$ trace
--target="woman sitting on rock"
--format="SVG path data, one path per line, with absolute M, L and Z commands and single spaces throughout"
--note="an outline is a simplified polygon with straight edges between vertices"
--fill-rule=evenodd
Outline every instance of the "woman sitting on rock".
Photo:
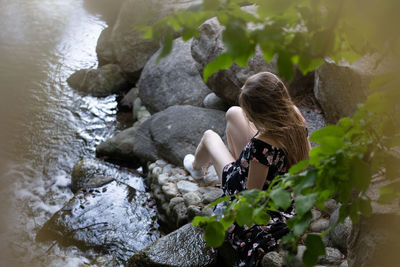
M 204 176 L 203 169 L 210 164 L 214 166 L 222 185 L 225 195 L 232 195 L 248 189 L 267 189 L 270 182 L 278 175 L 282 175 L 293 165 L 302 160 L 307 159 L 310 148 L 305 121 L 300 112 L 294 105 L 284 84 L 276 75 L 268 72 L 262 72 L 250 77 L 244 85 L 239 96 L 240 107 L 231 107 L 226 114 L 227 121 L 226 134 L 229 150 L 225 145 L 219 135 L 211 130 L 205 132 L 197 148 L 194 156 L 190 154 L 184 157 L 184 166 L 194 179 L 200 179 Z M 254 266 L 258 265 L 264 254 L 277 248 L 280 240 L 288 231 L 286 224 L 286 219 L 292 216 L 291 209 L 285 212 L 277 213 L 271 213 L 271 220 L 267 226 L 240 227 L 236 223 L 229 227 L 226 237 L 238 254 L 237 266 Z

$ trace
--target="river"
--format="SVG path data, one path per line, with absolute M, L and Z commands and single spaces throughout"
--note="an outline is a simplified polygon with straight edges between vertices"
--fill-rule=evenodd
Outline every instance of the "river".
M 0 266 L 77 266 L 89 263 L 98 255 L 92 251 L 83 252 L 74 247 L 63 248 L 53 243 L 35 243 L 36 233 L 45 222 L 73 196 L 69 187 L 72 166 L 83 158 L 95 158 L 95 145 L 114 135 L 124 127 L 117 119 L 117 104 L 115 95 L 103 98 L 97 98 L 80 94 L 69 87 L 66 83 L 66 78 L 77 69 L 97 67 L 97 60 L 95 50 L 98 36 L 107 25 L 104 15 L 97 14 L 84 0 L 0 0 L 0 172 L 0 210 L 1 214 L 0 229 Z

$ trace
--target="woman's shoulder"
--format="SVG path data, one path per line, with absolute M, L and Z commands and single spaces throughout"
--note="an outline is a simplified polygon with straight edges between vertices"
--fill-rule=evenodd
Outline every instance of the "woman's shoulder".
M 251 141 L 256 145 L 268 148 L 274 151 L 277 151 L 282 150 L 281 147 L 280 143 L 273 139 L 265 135 L 261 134 L 256 134 L 252 139 Z

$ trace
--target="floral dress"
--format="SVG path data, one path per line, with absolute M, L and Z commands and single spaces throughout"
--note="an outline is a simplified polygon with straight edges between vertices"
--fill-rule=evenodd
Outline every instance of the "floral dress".
M 294 210 L 290 208 L 284 212 L 272 212 L 268 214 L 272 217 L 266 226 L 255 225 L 251 227 L 245 226 L 241 227 L 235 223 L 230 226 L 226 233 L 226 239 L 238 253 L 238 259 L 235 266 L 257 266 L 261 260 L 264 254 L 277 248 L 280 240 L 288 231 L 286 220 L 294 215 Z M 271 181 L 277 176 L 287 172 L 287 162 L 285 152 L 281 149 L 275 147 L 259 139 L 253 137 L 245 147 L 236 161 L 228 164 L 224 167 L 222 177 L 222 188 L 225 195 L 233 195 L 247 189 L 247 183 L 250 161 L 256 161 L 269 167 L 268 174 L 263 189 L 267 189 Z M 213 212 L 217 214 L 221 212 L 221 207 L 227 203 L 220 203 Z

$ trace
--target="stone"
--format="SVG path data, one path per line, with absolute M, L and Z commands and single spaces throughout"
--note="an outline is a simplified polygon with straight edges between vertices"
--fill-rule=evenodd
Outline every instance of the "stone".
M 312 232 L 322 232 L 328 229 L 330 222 L 329 224 L 329 220 L 322 218 L 317 220 L 313 222 L 312 222 L 310 227 Z
M 202 202 L 205 204 L 207 204 L 211 203 L 216 200 L 220 198 L 224 195 L 223 190 L 219 188 L 215 188 L 203 194 L 203 198 Z
M 348 267 L 348 263 L 347 260 L 344 260 L 340 265 L 339 267 Z
M 98 65 L 101 66 L 111 63 L 114 63 L 115 60 L 113 52 L 113 49 L 111 37 L 112 28 L 110 27 L 106 27 L 101 33 L 97 42 L 96 50 L 98 61 Z
M 139 120 L 139 113 L 144 111 L 141 110 L 142 106 L 142 102 L 140 98 L 138 97 L 134 100 L 132 108 L 132 115 L 134 120 Z
M 171 182 L 175 181 L 175 182 L 183 180 L 186 180 L 188 177 L 184 175 L 180 174 L 177 174 L 173 175 L 169 177 L 169 181 Z
M 324 212 L 325 212 L 330 215 L 336 210 L 337 210 L 339 206 L 337 202 L 333 199 L 331 199 L 325 202 Z
M 324 256 L 320 256 L 318 260 L 318 263 L 321 264 L 332 265 L 336 266 L 340 264 L 341 263 L 343 259 L 343 255 L 342 254 L 338 249 L 331 247 L 326 247 L 326 255 Z
M 186 206 L 196 205 L 201 203 L 201 197 L 199 195 L 198 191 L 192 191 L 194 192 L 189 192 L 184 194 L 183 196 L 184 200 Z
M 170 210 L 171 216 L 172 217 L 168 220 L 173 220 L 173 221 L 175 225 L 175 229 L 180 227 L 188 222 L 187 209 L 187 208 L 184 202 L 180 202 L 173 206 L 174 207 Z
M 194 220 L 192 219 L 196 216 L 203 216 L 203 215 L 202 211 L 200 207 L 194 205 L 190 205 L 190 207 L 189 205 L 187 209 L 188 219 L 189 221 Z
M 191 106 L 173 106 L 151 116 L 149 125 L 147 121 L 139 127 L 139 131 L 146 132 L 145 126 L 149 128 L 150 135 L 142 138 L 148 138 L 151 143 L 155 146 L 158 156 L 177 166 L 182 166 L 184 156 L 189 153 L 194 154 L 197 146 L 200 141 L 203 134 L 206 130 L 210 129 L 216 132 L 224 139 L 225 130 L 226 124 L 225 113 L 220 111 Z
M 127 90 L 130 86 L 130 84 L 123 74 L 121 68 L 117 65 L 113 64 L 109 64 L 101 67 L 97 69 L 82 69 L 77 71 L 70 76 L 67 80 L 68 85 L 74 89 L 95 96 L 106 96 L 117 93 L 121 91 Z
M 344 253 L 347 251 L 347 240 L 352 228 L 352 224 L 351 220 L 348 216 L 343 223 L 340 223 L 328 233 L 331 241 L 334 246 L 335 247 L 339 249 Z M 339 208 L 337 208 L 331 215 L 329 225 L 329 227 L 333 226 L 337 221 L 339 217 Z
M 151 124 L 151 117 L 139 125 L 136 132 L 134 132 L 133 144 L 132 148 L 133 150 L 133 154 L 140 158 L 143 162 L 149 161 L 153 162 L 160 158 L 158 155 L 157 149 L 152 139 L 150 130 Z
M 201 3 L 201 0 L 125 0 L 122 5 L 118 16 L 111 33 L 111 39 L 115 61 L 128 76 L 131 81 L 136 81 L 139 77 L 141 71 L 148 60 L 159 48 L 159 43 L 151 39 L 146 39 L 142 38 L 142 31 L 136 26 L 149 26 L 161 18 L 172 13 L 175 10 L 188 8 L 193 5 Z
M 311 210 L 312 216 L 312 220 L 314 221 L 320 218 L 322 214 L 321 213 L 319 210 L 313 209 Z
M 126 266 L 130 267 L 139 266 L 186 266 L 215 266 L 216 262 L 216 255 L 208 245 L 205 242 L 202 236 L 203 234 L 200 229 L 188 223 L 177 230 L 161 238 L 151 245 L 131 257 Z
M 184 201 L 183 197 L 175 197 L 170 200 L 168 209 L 171 210 L 175 207 L 175 205 L 179 204 L 180 203 L 184 203 Z
M 318 113 L 313 110 L 311 110 L 304 108 L 299 108 L 301 112 L 307 123 L 307 127 L 309 136 L 316 130 L 320 129 L 326 126 L 326 122 L 325 121 L 324 116 Z
M 177 184 L 178 191 L 183 194 L 185 194 L 191 192 L 197 191 L 199 187 L 198 186 L 197 184 L 192 182 L 186 181 L 179 181 Z
M 203 100 L 210 91 L 203 81 L 198 71 L 194 60 L 191 54 L 191 41 L 184 42 L 181 37 L 173 41 L 173 47 L 171 53 L 157 62 L 161 49 L 154 54 L 147 62 L 138 81 L 139 92 L 139 96 L 142 102 L 151 113 L 155 113 L 163 110 L 171 106 L 178 105 L 183 105 L 202 106 Z
M 124 183 L 111 179 L 108 183 L 97 185 L 92 184 L 93 187 L 78 191 L 72 199 L 61 209 L 50 218 L 37 233 L 36 240 L 40 242 L 52 240 L 57 240 L 61 245 L 68 246 L 76 246 L 82 250 L 92 249 L 101 251 L 110 255 L 121 264 L 129 259 L 135 252 L 140 250 L 151 244 L 158 239 L 160 235 L 153 220 L 156 215 L 156 210 L 149 207 L 150 195 L 144 191 L 140 191 Z
M 261 264 L 262 267 L 282 267 L 283 265 L 283 259 L 281 255 L 275 251 L 271 251 L 271 252 L 266 253 L 263 258 Z
M 112 176 L 112 178 L 125 183 L 134 187 L 138 187 L 143 191 L 145 187 L 143 181 L 136 172 L 126 170 L 122 170 L 113 165 L 106 162 L 101 161 L 97 159 L 84 158 L 80 161 L 74 165 L 71 176 L 71 183 L 70 187 L 72 192 L 75 193 L 81 188 L 87 186 L 91 186 L 91 182 L 98 185 L 103 183 L 99 180 L 95 180 L 101 176 L 101 179 L 105 178 L 107 182 Z
M 259 72 L 268 71 L 275 73 L 277 72 L 276 57 L 270 62 L 266 63 L 260 49 L 257 49 L 254 57 L 249 60 L 247 69 L 239 66 L 235 63 L 227 69 L 218 71 L 210 77 L 207 82 L 207 86 L 219 97 L 223 99 L 228 105 L 233 105 L 237 104 L 237 99 L 241 88 L 248 77 Z M 216 59 L 221 54 L 226 51 L 226 49 L 222 41 L 222 34 L 224 27 L 219 22 L 217 18 L 211 18 L 203 23 L 199 28 L 200 35 L 198 39 L 194 39 L 192 43 L 192 53 L 193 57 L 198 63 L 200 73 L 202 73 L 206 65 Z
M 177 187 L 174 183 L 167 183 L 162 186 L 162 190 L 164 193 L 167 199 L 171 199 L 175 197 L 179 194 Z
M 167 166 L 168 163 L 166 161 L 159 159 L 155 161 L 156 165 L 162 168 L 165 168 L 163 167 Z
M 203 103 L 204 108 L 215 109 L 224 111 L 228 110 L 229 106 L 223 99 L 219 97 L 214 93 L 210 93 L 204 98 Z
M 132 110 L 134 103 L 134 102 L 137 98 L 138 94 L 138 89 L 136 88 L 132 88 L 126 93 L 122 99 L 118 104 L 119 111 L 120 110 Z
M 217 174 L 213 165 L 211 165 L 207 170 L 207 171 L 202 180 L 205 184 L 209 184 L 218 183 L 219 181 L 218 175 Z
M 109 161 L 120 162 L 126 162 L 126 163 L 139 165 L 139 158 L 134 152 L 134 140 L 135 140 L 134 136 L 137 130 L 137 127 L 131 127 L 124 130 L 119 133 L 113 137 L 103 142 L 96 147 L 96 156 L 104 159 Z
M 390 70 L 385 61 L 378 55 L 368 55 L 363 57 L 351 65 L 344 63 L 337 64 L 331 60 L 326 59 L 323 65 L 319 67 L 316 71 L 314 86 L 314 93 L 325 114 L 328 123 L 336 123 L 341 117 L 350 117 L 357 110 L 357 105 L 365 102 L 367 95 L 370 81 L 373 79 L 374 75 L 388 73 Z
M 289 253 L 286 252 L 283 258 L 283 262 L 284 266 L 291 267 L 302 267 L 304 266 L 302 260 L 303 255 L 306 249 L 306 246 L 302 245 L 298 245 L 297 250 L 297 254 L 294 256 L 290 256 Z
M 162 173 L 158 175 L 157 180 L 158 184 L 162 186 L 163 185 L 167 183 L 169 178 L 169 176 L 167 174 L 163 173 Z

